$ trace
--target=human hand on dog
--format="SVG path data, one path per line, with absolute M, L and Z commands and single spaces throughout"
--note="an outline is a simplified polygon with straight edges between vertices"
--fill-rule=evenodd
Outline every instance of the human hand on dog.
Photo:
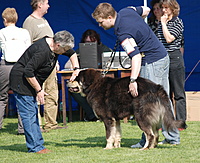
M 44 92 L 44 90 L 40 90 L 42 91 L 38 92 L 36 98 L 38 102 L 40 102 L 41 105 L 44 104 L 44 96 L 49 94 L 45 93 L 47 92 Z
M 72 75 L 70 79 L 70 81 L 74 81 L 76 77 L 76 75 L 77 77 L 80 71 L 80 69 L 76 69 L 72 74 Z
M 129 94 L 130 92 L 133 97 L 134 97 L 138 96 L 137 86 L 138 88 L 137 83 L 138 82 L 133 82 L 135 83 L 130 83 L 129 86 Z

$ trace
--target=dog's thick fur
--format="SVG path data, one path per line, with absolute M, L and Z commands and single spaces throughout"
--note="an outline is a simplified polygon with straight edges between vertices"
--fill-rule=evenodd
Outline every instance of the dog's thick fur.
M 121 135 L 120 120 L 131 115 L 134 115 L 136 121 L 142 131 L 144 131 L 146 138 L 146 143 L 142 150 L 145 149 L 153 148 L 157 146 L 159 136 L 158 131 L 162 123 L 167 131 L 173 130 L 178 127 L 181 128 L 185 128 L 185 123 L 182 121 L 175 121 L 173 115 L 171 111 L 169 99 L 167 94 L 164 90 L 162 86 L 154 83 L 149 80 L 139 77 L 136 81 L 138 85 L 138 97 L 133 97 L 129 92 L 129 83 L 130 79 L 129 77 L 121 78 L 117 78 L 103 77 L 100 71 L 92 69 L 88 69 L 86 70 L 82 70 L 76 78 L 74 82 L 68 83 L 69 91 L 74 92 L 80 93 L 81 92 L 85 94 L 88 102 L 91 106 L 96 114 L 104 123 L 106 131 L 106 136 L 107 142 L 106 149 L 110 149 L 114 147 L 116 148 L 120 147 Z

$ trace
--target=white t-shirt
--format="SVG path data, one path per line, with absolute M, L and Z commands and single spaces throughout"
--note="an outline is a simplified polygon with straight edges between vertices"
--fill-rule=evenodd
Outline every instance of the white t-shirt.
M 31 45 L 31 41 L 29 32 L 25 29 L 17 27 L 13 25 L 14 26 L 8 26 L 0 30 L 0 50 L 2 50 L 2 54 L 3 54 L 1 58 L 2 59 L 4 60 L 5 59 L 6 43 L 7 41 L 12 40 L 20 40 L 23 45 L 18 47 L 18 48 L 13 48 L 13 53 L 10 55 L 13 55 L 8 57 L 10 58 L 14 58 L 17 53 L 20 53 L 22 55 L 25 50 Z M 17 46 L 15 45 L 13 45 L 13 47 Z M 21 47 L 23 47 L 24 48 L 19 48 Z

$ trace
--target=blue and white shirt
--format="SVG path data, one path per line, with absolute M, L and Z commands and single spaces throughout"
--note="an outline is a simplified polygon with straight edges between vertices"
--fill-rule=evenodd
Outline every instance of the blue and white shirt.
M 177 17 L 173 17 L 170 21 L 167 22 L 167 27 L 171 35 L 173 35 L 175 38 L 175 40 L 170 43 L 167 43 L 165 38 L 163 34 L 161 22 L 158 27 L 158 31 L 157 36 L 159 39 L 163 44 L 168 52 L 171 52 L 175 50 L 180 49 L 183 43 L 182 44 L 183 39 L 183 35 L 184 27 L 183 23 L 181 19 Z

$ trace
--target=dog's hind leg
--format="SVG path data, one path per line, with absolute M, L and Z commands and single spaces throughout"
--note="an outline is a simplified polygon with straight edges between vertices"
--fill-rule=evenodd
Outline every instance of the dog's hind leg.
M 115 142 L 116 130 L 116 120 L 113 118 L 111 119 L 102 120 L 104 121 L 104 123 L 106 130 L 106 136 L 107 144 L 105 148 L 103 149 L 112 149 L 113 147 L 113 143 Z
M 154 148 L 155 136 L 152 129 L 147 130 L 149 131 L 144 131 L 145 136 L 146 138 L 146 142 L 143 148 L 139 149 L 142 150 L 146 150 L 150 148 Z
M 146 150 L 150 148 L 152 143 L 154 143 L 155 136 L 152 128 L 152 125 L 148 124 L 146 120 L 145 122 L 146 118 L 140 119 L 137 117 L 136 118 L 137 123 L 140 128 L 144 133 L 146 141 L 143 147 L 144 148 L 139 149 L 142 150 Z
M 159 138 L 159 132 L 157 128 L 154 132 L 155 138 L 155 140 L 153 148 L 157 147 L 158 142 Z
M 117 120 L 116 123 L 116 131 L 115 136 L 114 147 L 116 148 L 120 148 L 121 146 L 121 131 L 120 120 Z
M 155 148 L 157 146 L 159 137 L 159 131 L 158 133 L 159 127 L 155 126 L 153 126 L 152 129 L 154 134 L 154 138 L 151 144 L 149 144 L 149 148 Z

